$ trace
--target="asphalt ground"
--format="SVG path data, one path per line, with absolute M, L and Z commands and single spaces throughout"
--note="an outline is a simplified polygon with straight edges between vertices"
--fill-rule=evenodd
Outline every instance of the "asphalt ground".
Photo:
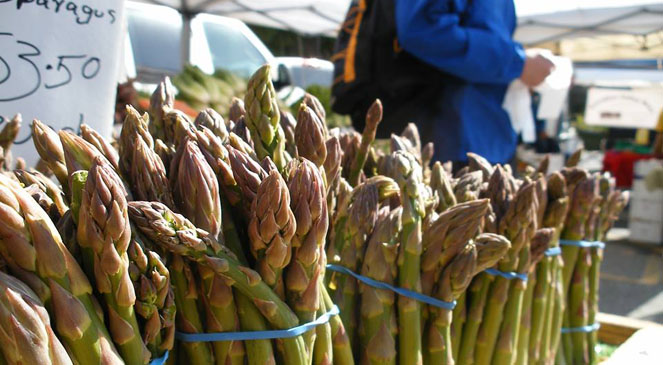
M 601 312 L 620 315 L 638 319 L 647 320 L 663 324 L 663 245 L 638 244 L 628 241 L 630 231 L 625 228 L 614 228 L 609 232 L 603 262 L 601 268 L 599 296 L 600 295 L 599 307 Z

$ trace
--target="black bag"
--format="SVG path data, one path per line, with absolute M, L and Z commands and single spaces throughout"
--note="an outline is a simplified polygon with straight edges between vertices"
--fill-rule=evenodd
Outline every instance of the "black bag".
M 331 60 L 334 64 L 334 76 L 331 102 L 333 110 L 340 114 L 355 114 L 364 115 L 371 103 L 377 98 L 381 99 L 384 105 L 394 106 L 420 96 L 422 92 L 429 92 L 454 77 L 447 74 L 413 56 L 399 47 L 397 38 L 394 0 L 353 0 L 338 35 L 335 45 L 335 52 Z

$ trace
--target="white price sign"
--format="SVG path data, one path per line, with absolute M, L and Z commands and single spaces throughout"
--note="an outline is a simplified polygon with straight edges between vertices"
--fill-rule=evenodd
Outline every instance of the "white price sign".
M 124 36 L 123 17 L 124 0 L 0 0 L 0 117 L 0 127 L 17 112 L 23 115 L 23 124 L 16 143 L 12 149 L 14 157 L 24 157 L 29 166 L 39 159 L 32 145 L 30 125 L 33 119 L 38 119 L 57 130 L 65 129 L 77 132 L 82 122 L 91 125 L 104 136 L 110 136 L 112 128 L 118 70 Z
M 606 89 L 605 88 L 589 88 L 586 105 L 585 114 L 585 120 L 588 125 L 593 125 L 622 128 L 640 128 L 651 129 L 655 128 L 659 117 L 663 109 L 663 88 Z

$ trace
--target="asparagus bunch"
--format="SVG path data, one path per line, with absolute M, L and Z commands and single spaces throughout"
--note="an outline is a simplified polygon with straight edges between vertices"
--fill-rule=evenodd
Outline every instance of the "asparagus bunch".
M 92 294 L 92 288 L 84 273 L 64 245 L 58 232 L 47 214 L 19 185 L 4 175 L 0 175 L 0 204 L 3 217 L 0 221 L 0 252 L 13 274 L 30 286 L 44 303 L 55 323 L 57 333 L 73 358 L 80 363 L 90 364 L 113 363 L 122 363 L 100 315 Z
M 3 362 L 9 364 L 50 364 L 65 365 L 73 363 L 62 344 L 52 329 L 49 316 L 40 299 L 26 284 L 14 277 L 0 272 L 0 290 L 2 294 L 0 298 L 0 340 L 3 344 L 0 353 Z

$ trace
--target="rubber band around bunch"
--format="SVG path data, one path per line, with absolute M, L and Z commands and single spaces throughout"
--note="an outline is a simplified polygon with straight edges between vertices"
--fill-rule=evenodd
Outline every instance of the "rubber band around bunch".
M 571 333 L 589 333 L 597 331 L 600 327 L 600 322 L 599 324 L 598 322 L 591 325 L 584 326 L 578 327 L 565 327 L 561 328 L 561 332 L 562 334 Z
M 149 363 L 149 365 L 162 365 L 166 364 L 167 361 L 169 356 L 169 352 L 167 350 L 161 357 L 154 359 L 152 359 Z
M 338 315 L 341 312 L 335 304 L 328 312 L 320 316 L 313 321 L 289 329 L 279 330 L 253 331 L 225 332 L 203 333 L 191 333 L 175 332 L 175 338 L 181 341 L 188 342 L 206 342 L 229 341 L 264 340 L 272 339 L 287 338 L 296 337 L 318 326 L 329 322 L 332 316 Z
M 553 256 L 557 256 L 561 255 L 562 252 L 560 247 L 558 246 L 554 247 L 551 247 L 547 249 L 544 253 L 545 256 L 549 257 Z
M 398 287 L 363 276 L 352 271 L 342 266 L 332 264 L 328 264 L 326 269 L 350 275 L 367 285 L 380 289 L 389 290 L 394 292 L 401 296 L 407 297 L 433 306 L 449 310 L 453 310 L 456 304 L 456 301 L 448 302 L 444 301 L 413 291 Z
M 528 276 L 526 273 L 508 272 L 503 272 L 499 270 L 493 268 L 489 268 L 489 269 L 484 270 L 484 272 L 490 275 L 495 276 L 499 276 L 504 278 L 510 280 L 518 279 L 524 282 L 527 282 Z
M 605 248 L 605 243 L 600 241 L 596 241 L 574 240 L 568 240 L 562 239 L 559 241 L 560 245 L 567 246 L 573 246 L 583 248 L 598 248 L 602 249 Z

